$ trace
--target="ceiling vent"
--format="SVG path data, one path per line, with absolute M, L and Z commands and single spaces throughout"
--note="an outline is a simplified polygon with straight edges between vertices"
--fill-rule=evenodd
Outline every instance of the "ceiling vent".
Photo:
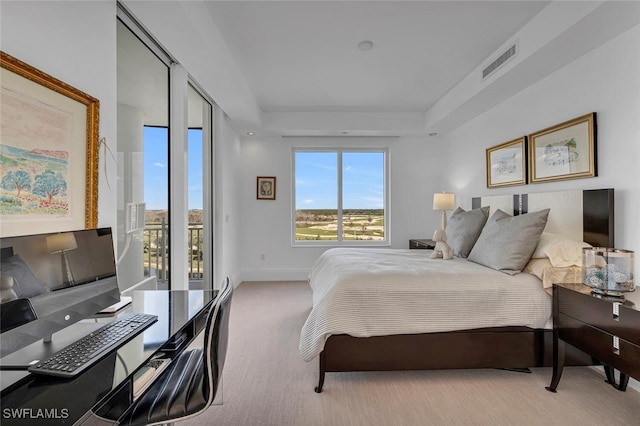
M 484 80 L 487 78 L 510 60 L 517 55 L 517 43 L 514 43 L 503 53 L 496 59 L 485 68 L 482 71 L 482 79 Z

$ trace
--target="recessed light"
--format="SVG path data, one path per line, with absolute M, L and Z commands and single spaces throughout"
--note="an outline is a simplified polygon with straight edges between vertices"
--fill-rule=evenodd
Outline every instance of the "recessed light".
M 372 41 L 368 40 L 362 40 L 364 41 L 360 41 L 357 46 L 359 50 L 363 51 L 367 51 L 372 49 L 374 45 Z
M 255 132 L 251 131 L 250 131 L 246 133 L 248 136 L 254 136 L 255 134 Z

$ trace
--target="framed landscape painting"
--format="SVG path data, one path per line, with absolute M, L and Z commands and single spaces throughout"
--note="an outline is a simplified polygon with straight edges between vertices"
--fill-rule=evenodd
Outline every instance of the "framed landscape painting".
M 0 124 L 0 221 L 0 236 L 11 236 L 97 227 L 99 101 L 92 97 L 34 68 L 4 52 L 0 52 L 0 88 L 2 98 Z
M 569 179 L 584 178 L 597 176 L 596 137 L 596 113 L 594 112 L 556 125 L 529 135 L 530 182 L 534 183 Z
M 527 140 L 526 136 L 490 148 L 486 150 L 486 183 L 488 188 L 516 185 L 523 185 L 527 183 L 527 161 L 526 157 L 527 151 Z

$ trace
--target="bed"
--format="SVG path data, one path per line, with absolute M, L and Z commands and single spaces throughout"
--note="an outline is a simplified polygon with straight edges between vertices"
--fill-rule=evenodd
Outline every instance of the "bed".
M 301 332 L 300 353 L 306 362 L 318 358 L 319 376 L 316 392 L 322 392 L 326 372 L 476 368 L 505 368 L 525 371 L 530 367 L 549 366 L 551 358 L 551 296 L 541 283 L 542 277 L 526 272 L 506 271 L 460 258 L 449 260 L 431 259 L 426 250 L 355 248 L 329 249 L 316 261 L 308 277 L 313 294 L 313 307 Z M 598 189 L 507 195 L 473 198 L 472 209 L 478 212 L 484 205 L 490 219 L 500 210 L 508 212 L 515 223 L 534 216 L 548 208 L 548 216 L 542 226 L 546 235 L 557 235 L 596 246 L 613 246 L 614 189 Z M 568 347 L 567 356 L 573 365 L 587 365 L 597 362 L 585 354 Z

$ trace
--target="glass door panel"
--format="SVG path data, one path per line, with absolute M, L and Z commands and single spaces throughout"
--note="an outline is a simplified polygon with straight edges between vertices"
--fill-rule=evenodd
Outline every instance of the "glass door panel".
M 168 288 L 168 234 L 162 225 L 163 218 L 168 225 L 169 210 L 168 206 L 169 192 L 168 180 L 169 160 L 168 148 L 169 130 L 169 68 L 166 62 L 154 54 L 127 25 L 118 19 L 117 24 L 117 155 L 118 171 L 117 188 L 111 188 L 118 193 L 117 217 L 118 279 L 122 292 L 134 286 L 138 288 Z

